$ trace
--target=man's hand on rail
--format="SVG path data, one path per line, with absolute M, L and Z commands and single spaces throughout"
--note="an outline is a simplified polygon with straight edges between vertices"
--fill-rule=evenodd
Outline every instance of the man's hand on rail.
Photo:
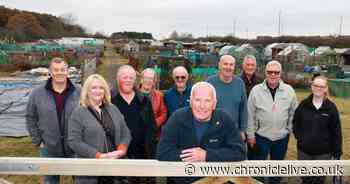
M 206 151 L 203 149 L 199 147 L 194 147 L 196 148 L 193 148 L 182 150 L 180 157 L 184 162 L 205 162 L 206 160 Z

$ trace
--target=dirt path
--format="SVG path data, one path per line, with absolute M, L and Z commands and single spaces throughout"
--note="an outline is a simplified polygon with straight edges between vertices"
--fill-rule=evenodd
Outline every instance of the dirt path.
M 97 73 L 101 74 L 114 88 L 115 85 L 115 76 L 118 69 L 121 65 L 129 63 L 128 62 L 128 60 L 124 58 L 115 52 L 113 48 L 113 45 L 109 43 L 107 43 L 106 46 L 106 51 L 104 52 L 104 56 L 105 57 L 101 58 L 102 64 L 100 64 L 97 68 Z

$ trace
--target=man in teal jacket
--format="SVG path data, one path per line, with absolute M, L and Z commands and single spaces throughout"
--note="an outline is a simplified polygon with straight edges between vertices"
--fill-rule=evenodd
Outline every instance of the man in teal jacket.
M 215 87 L 217 94 L 217 107 L 221 108 L 227 112 L 231 116 L 241 132 L 241 136 L 244 142 L 246 138 L 245 134 L 247 126 L 247 99 L 246 94 L 245 85 L 241 78 L 234 75 L 235 63 L 235 58 L 229 55 L 223 55 L 220 59 L 218 65 L 219 71 L 217 75 L 210 76 L 207 81 Z

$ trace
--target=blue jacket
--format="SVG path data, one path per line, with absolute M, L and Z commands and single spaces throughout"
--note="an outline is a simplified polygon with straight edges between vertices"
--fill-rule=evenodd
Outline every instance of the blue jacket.
M 157 151 L 157 159 L 163 161 L 181 161 L 180 156 L 182 150 L 195 147 L 200 147 L 206 151 L 206 161 L 211 162 L 221 162 L 240 161 L 246 159 L 246 149 L 241 139 L 239 130 L 236 125 L 228 114 L 221 110 L 215 110 L 209 123 L 211 124 L 208 130 L 204 134 L 200 142 L 197 141 L 193 119 L 194 118 L 191 110 L 189 107 L 185 107 L 174 112 L 174 113 L 165 125 L 163 129 Z M 199 178 L 179 178 L 175 179 L 180 183 L 188 183 Z
M 183 93 L 183 98 L 181 98 L 181 96 L 179 92 L 177 91 L 175 86 L 167 90 L 164 95 L 165 103 L 167 107 L 168 111 L 168 117 L 170 117 L 173 112 L 180 108 L 189 106 L 190 96 L 192 86 L 191 85 L 187 85 L 185 90 Z

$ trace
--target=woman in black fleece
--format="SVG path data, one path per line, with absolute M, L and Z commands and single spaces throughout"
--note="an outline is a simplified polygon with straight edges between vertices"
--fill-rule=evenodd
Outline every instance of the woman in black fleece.
M 327 84 L 327 78 L 320 76 L 315 76 L 311 84 L 312 94 L 301 102 L 295 112 L 293 120 L 293 132 L 297 141 L 298 160 L 331 160 L 332 158 L 339 159 L 342 153 L 342 135 L 340 117 L 336 106 L 327 96 L 328 87 Z M 302 177 L 303 184 L 323 184 L 325 180 L 325 177 Z

